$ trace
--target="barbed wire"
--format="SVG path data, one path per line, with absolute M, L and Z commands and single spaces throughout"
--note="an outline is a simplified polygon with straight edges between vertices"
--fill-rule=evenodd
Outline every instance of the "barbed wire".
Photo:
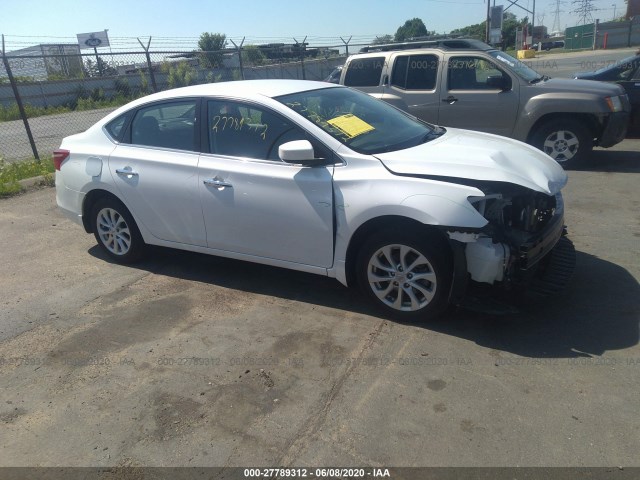
M 109 49 L 115 51 L 129 50 L 139 47 L 138 38 L 144 41 L 151 38 L 150 48 L 166 50 L 169 45 L 174 49 L 197 49 L 199 36 L 182 37 L 178 36 L 156 36 L 142 35 L 138 37 L 126 36 L 109 36 L 110 47 L 99 47 L 100 52 Z M 319 35 L 313 36 L 300 34 L 287 36 L 254 36 L 226 35 L 228 43 L 234 42 L 238 44 L 244 41 L 244 45 L 262 45 L 275 43 L 294 44 L 296 39 L 301 40 L 306 37 L 306 43 L 315 47 L 328 47 L 345 46 L 340 36 L 323 36 Z M 17 35 L 5 34 L 5 41 L 7 52 L 42 44 L 59 44 L 66 43 L 73 44 L 77 43 L 77 36 L 33 35 Z M 386 34 L 376 33 L 378 34 L 343 35 L 342 38 L 349 39 L 350 44 L 365 44 L 373 42 L 376 38 Z

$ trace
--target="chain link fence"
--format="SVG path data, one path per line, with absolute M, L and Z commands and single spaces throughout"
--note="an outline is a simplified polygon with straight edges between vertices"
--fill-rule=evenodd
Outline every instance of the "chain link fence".
M 62 138 L 85 130 L 108 113 L 132 100 L 154 92 L 190 85 L 252 79 L 293 79 L 324 80 L 336 66 L 343 64 L 346 57 L 340 54 L 339 47 L 310 48 L 305 45 L 290 45 L 250 46 L 211 52 L 195 51 L 139 51 L 82 54 L 77 45 L 65 44 L 61 45 L 41 45 L 16 53 L 4 52 L 0 66 L 0 157 L 7 161 L 50 156 L 53 150 L 59 147 Z

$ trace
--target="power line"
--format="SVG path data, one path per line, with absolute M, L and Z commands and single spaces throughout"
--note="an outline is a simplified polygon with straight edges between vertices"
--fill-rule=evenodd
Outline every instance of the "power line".
M 592 13 L 595 9 L 592 0 L 573 0 L 572 3 L 575 7 L 573 13 L 577 14 L 579 18 L 578 25 L 586 25 L 594 22 Z

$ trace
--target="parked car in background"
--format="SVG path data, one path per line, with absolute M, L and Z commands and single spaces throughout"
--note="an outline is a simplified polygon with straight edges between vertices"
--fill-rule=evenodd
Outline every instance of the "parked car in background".
M 555 41 L 544 41 L 542 42 L 540 50 L 550 51 L 551 49 L 560 48 L 564 48 L 566 43 L 562 40 L 557 40 Z M 532 49 L 537 50 L 539 49 L 539 44 L 535 42 L 532 46 Z
M 153 94 L 117 109 L 85 132 L 65 138 L 54 154 L 57 202 L 62 211 L 94 235 L 102 250 L 115 261 L 126 263 L 139 259 L 147 245 L 158 245 L 277 266 L 336 278 L 345 285 L 359 285 L 374 304 L 396 317 L 412 320 L 434 316 L 449 304 L 461 302 L 470 281 L 506 288 L 523 288 L 535 278 L 556 292 L 570 273 L 571 253 L 565 234 L 562 190 L 568 177 L 556 162 L 533 147 L 500 136 L 432 126 L 356 90 L 326 83 L 291 80 L 260 80 L 199 85 Z
M 420 43 L 420 48 L 410 50 L 411 44 L 403 44 L 397 49 L 392 45 L 366 47 L 367 52 L 350 56 L 343 69 L 340 83 L 360 90 L 390 103 L 425 121 L 441 125 L 494 133 L 527 142 L 545 152 L 566 168 L 581 163 L 589 154 L 593 146 L 610 147 L 625 139 L 630 108 L 629 101 L 624 89 L 616 85 L 568 79 L 555 79 L 539 74 L 524 63 L 480 41 L 468 39 L 455 39 Z
M 640 136 L 640 54 L 636 54 L 619 61 L 612 62 L 595 71 L 575 73 L 574 78 L 578 79 L 601 81 L 615 83 L 623 87 L 628 95 L 631 106 L 631 112 L 628 131 L 628 136 L 636 137 Z

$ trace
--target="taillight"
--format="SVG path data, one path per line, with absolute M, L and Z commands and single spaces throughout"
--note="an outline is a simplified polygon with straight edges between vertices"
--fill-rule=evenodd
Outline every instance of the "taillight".
M 54 166 L 56 170 L 60 171 L 62 162 L 69 157 L 70 153 L 70 151 L 62 149 L 58 149 L 53 152 L 53 160 Z

